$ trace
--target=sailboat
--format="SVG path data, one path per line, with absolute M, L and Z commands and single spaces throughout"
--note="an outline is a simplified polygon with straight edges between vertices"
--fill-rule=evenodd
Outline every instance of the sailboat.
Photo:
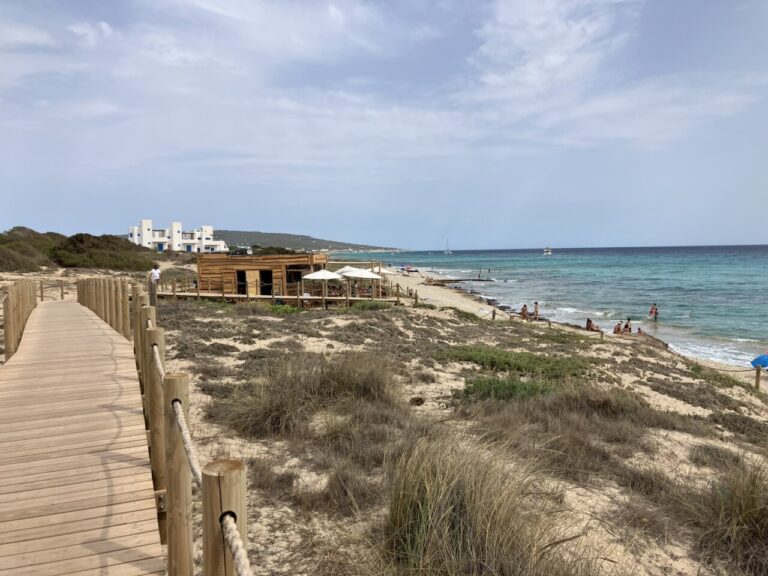
M 444 254 L 448 255 L 452 255 L 453 253 L 449 248 L 448 240 L 446 238 L 446 246 L 444 252 Z
M 546 247 L 543 252 L 543 255 L 546 256 L 550 256 L 552 255 L 552 251 L 550 247 Z

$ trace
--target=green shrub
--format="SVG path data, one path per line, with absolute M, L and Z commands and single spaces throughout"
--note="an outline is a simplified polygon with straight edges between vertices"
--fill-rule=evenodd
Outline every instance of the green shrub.
M 585 375 L 592 364 L 591 360 L 581 357 L 568 357 L 550 356 L 528 352 L 514 352 L 484 345 L 460 346 L 448 349 L 445 353 L 445 359 L 457 361 L 472 362 L 486 369 L 497 371 L 508 371 L 523 375 L 537 376 L 551 380 L 564 379 Z
M 362 301 L 354 302 L 350 307 L 350 311 L 356 311 L 354 312 L 365 311 L 374 311 L 388 309 L 392 307 L 391 303 L 373 300 L 368 301 Z
M 549 382 L 541 380 L 523 380 L 514 375 L 501 378 L 489 376 L 472 378 L 467 381 L 464 389 L 452 391 L 454 401 L 460 403 L 469 403 L 487 400 L 497 400 L 502 401 L 517 400 L 548 393 L 555 387 Z
M 150 270 L 152 266 L 154 253 L 148 249 L 133 244 L 126 239 L 108 235 L 103 235 L 98 237 L 87 234 L 75 234 L 54 247 L 51 251 L 51 258 L 58 264 L 64 267 L 99 268 L 116 270 L 137 271 Z

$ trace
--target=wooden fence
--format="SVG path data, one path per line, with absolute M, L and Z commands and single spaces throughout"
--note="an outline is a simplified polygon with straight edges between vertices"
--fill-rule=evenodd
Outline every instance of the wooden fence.
M 36 284 L 33 280 L 20 280 L 8 287 L 3 303 L 4 339 L 5 357 L 6 361 L 11 358 L 18 348 L 27 321 L 31 313 L 37 305 Z
M 140 284 L 114 279 L 88 279 L 77 282 L 78 301 L 89 308 L 127 338 L 133 336 L 135 359 L 141 388 L 161 542 L 167 545 L 167 572 L 169 576 L 192 576 L 192 483 L 197 484 L 202 496 L 203 576 L 252 576 L 245 545 L 247 516 L 246 499 L 246 468 L 243 462 L 236 460 L 215 460 L 201 467 L 187 422 L 189 407 L 189 375 L 184 373 L 166 373 L 164 329 L 158 326 L 156 308 L 149 305 L 149 296 Z

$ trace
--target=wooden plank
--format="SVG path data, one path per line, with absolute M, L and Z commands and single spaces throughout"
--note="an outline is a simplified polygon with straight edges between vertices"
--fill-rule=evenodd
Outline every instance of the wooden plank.
M 51 530 L 51 535 L 65 532 L 59 526 L 80 521 L 97 519 L 96 522 L 103 522 L 99 519 L 134 511 L 149 510 L 155 511 L 154 502 L 148 499 L 142 500 L 117 503 L 96 507 L 81 509 L 73 511 L 21 519 L 5 522 L 0 522 L 0 543 L 6 543 L 18 541 L 19 537 L 26 530 L 41 530 L 41 534 L 47 530 Z
M 110 505 L 131 502 L 142 502 L 148 500 L 152 501 L 154 506 L 153 490 L 149 490 L 146 486 L 134 491 L 118 493 L 106 491 L 98 491 L 93 494 L 84 495 L 83 499 L 51 503 L 40 506 L 21 509 L 10 507 L 4 510 L 0 510 L 1 525 L 8 523 L 13 523 L 20 520 L 30 520 L 38 518 L 44 519 L 53 516 L 87 510 L 107 509 Z
M 19 485 L 23 485 L 24 489 L 35 489 L 73 484 L 88 480 L 97 480 L 101 478 L 110 478 L 135 474 L 140 470 L 149 466 L 149 458 L 143 458 L 122 462 L 116 462 L 53 472 L 45 472 L 31 475 L 25 474 L 12 478 L 5 478 L 0 486 L 0 494 L 8 494 L 20 491 Z
M 134 506 L 131 510 L 120 512 L 112 510 L 110 514 L 100 517 L 95 522 L 93 517 L 82 517 L 70 522 L 21 529 L 0 535 L 0 544 L 8 544 L 81 532 L 89 529 L 101 522 L 113 526 L 153 520 L 156 516 L 156 509 L 148 507 L 138 508 Z
M 146 457 L 149 449 L 145 445 L 117 449 L 109 448 L 103 451 L 44 459 L 34 462 L 23 462 L 15 464 L 0 465 L 0 480 L 10 477 L 14 477 L 24 473 L 32 474 L 60 470 L 66 470 L 77 467 L 123 461 L 140 457 Z
M 62 560 L 95 553 L 106 552 L 113 550 L 109 543 L 121 537 L 128 537 L 144 533 L 150 534 L 157 531 L 155 519 L 114 526 L 106 526 L 78 532 L 5 544 L 0 545 L 0 570 L 30 565 L 37 563 L 49 562 L 55 559 Z
M 0 569 L 0 573 L 37 575 L 160 574 L 164 568 L 139 388 L 131 344 L 81 305 L 71 301 L 45 301 L 33 311 L 15 355 L 0 370 Z
M 26 507 L 28 501 L 38 502 L 39 498 L 55 496 L 62 500 L 66 499 L 70 493 L 82 493 L 105 487 L 115 487 L 127 484 L 134 486 L 147 477 L 145 471 L 133 469 L 133 474 L 123 475 L 117 475 L 92 479 L 88 479 L 76 484 L 62 484 L 33 489 L 25 489 L 0 495 L 0 506 L 7 503 L 12 503 L 19 507 Z

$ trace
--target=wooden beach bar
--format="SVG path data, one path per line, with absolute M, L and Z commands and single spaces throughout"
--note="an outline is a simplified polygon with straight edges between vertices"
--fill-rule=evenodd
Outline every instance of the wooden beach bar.
M 201 289 L 206 292 L 233 294 L 250 297 L 267 296 L 297 296 L 302 277 L 309 273 L 325 268 L 328 263 L 328 256 L 324 253 L 273 254 L 265 255 L 204 254 L 197 254 L 198 282 Z

